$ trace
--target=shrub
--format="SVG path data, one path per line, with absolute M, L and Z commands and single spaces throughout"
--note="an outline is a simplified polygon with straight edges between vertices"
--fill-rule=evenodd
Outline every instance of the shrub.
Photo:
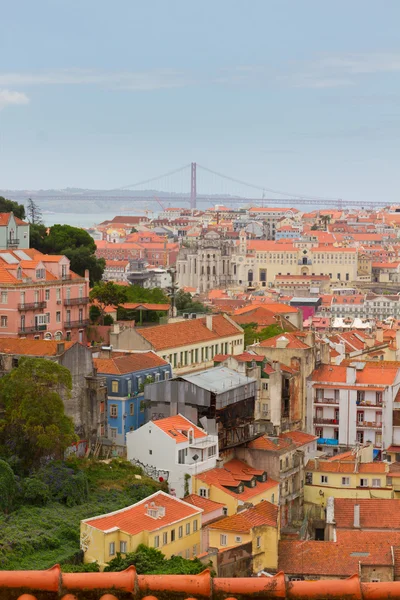
M 86 564 L 65 564 L 61 565 L 62 572 L 67 573 L 74 573 L 97 572 L 101 571 L 99 565 L 96 560 L 95 562 Z
M 70 507 L 81 504 L 88 498 L 88 481 L 84 471 L 75 471 L 74 469 L 59 461 L 55 461 L 48 464 L 40 469 L 37 473 L 38 478 L 49 487 L 50 493 L 53 500 L 63 503 Z
M 0 510 L 7 513 L 12 509 L 14 504 L 17 492 L 17 486 L 14 474 L 11 468 L 7 462 L 0 460 Z
M 40 506 L 46 505 L 50 499 L 50 490 L 48 485 L 36 477 L 24 479 L 23 486 L 23 499 L 25 504 L 30 504 Z

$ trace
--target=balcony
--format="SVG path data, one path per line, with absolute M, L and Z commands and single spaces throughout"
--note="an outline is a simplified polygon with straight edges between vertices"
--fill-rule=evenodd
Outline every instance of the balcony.
M 374 421 L 374 422 L 363 421 L 361 422 L 357 422 L 357 428 L 377 429 L 381 429 L 382 427 L 382 422 L 378 422 Z
M 18 333 L 19 335 L 23 335 L 31 333 L 35 333 L 42 332 L 47 330 L 47 326 L 46 324 L 42 324 L 42 325 L 29 326 L 25 326 L 18 329 Z
M 64 305 L 67 306 L 81 305 L 88 304 L 89 302 L 89 297 L 83 297 L 81 298 L 68 298 L 64 299 Z
M 81 319 L 83 320 L 73 321 L 68 321 L 64 323 L 64 327 L 65 329 L 76 328 L 81 328 L 87 326 L 89 323 L 89 319 Z
M 9 248 L 17 246 L 19 246 L 20 240 L 17 238 L 9 238 L 7 241 L 7 247 Z
M 18 304 L 18 310 L 20 311 L 24 311 L 40 309 L 45 309 L 47 305 L 46 301 L 39 301 L 41 302 L 26 303 L 22 303 Z
M 314 424 L 331 425 L 339 425 L 339 420 L 337 419 L 331 419 L 319 417 L 314 417 Z
M 383 402 L 382 401 L 378 402 L 364 401 L 366 400 L 362 401 L 357 401 L 356 403 L 357 407 L 361 406 L 363 407 L 378 408 L 382 408 L 383 404 Z
M 315 404 L 326 404 L 330 405 L 334 404 L 335 405 L 339 405 L 339 399 L 331 398 L 326 398 L 316 397 L 314 401 Z

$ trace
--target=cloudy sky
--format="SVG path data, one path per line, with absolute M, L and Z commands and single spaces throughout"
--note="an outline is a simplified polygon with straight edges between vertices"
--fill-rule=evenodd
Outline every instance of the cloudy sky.
M 396 0 L 203 0 L 21 0 L 3 1 L 1 11 L 0 60 L 0 188 L 32 188 L 69 187 L 115 188 L 180 167 L 192 161 L 254 184 L 297 193 L 355 200 L 399 200 L 400 100 L 400 2 Z

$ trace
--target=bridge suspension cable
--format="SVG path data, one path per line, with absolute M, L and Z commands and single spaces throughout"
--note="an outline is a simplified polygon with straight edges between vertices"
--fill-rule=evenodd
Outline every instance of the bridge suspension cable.
M 302 199 L 307 200 L 316 200 L 337 201 L 337 198 L 333 198 L 312 196 L 301 194 L 291 193 L 277 190 L 273 189 L 267 187 L 249 183 L 229 176 L 223 174 L 198 164 L 197 163 L 197 167 L 201 169 L 210 173 L 231 181 L 238 184 L 264 192 L 267 191 L 279 195 L 286 196 L 292 198 Z
M 123 186 L 109 191 L 119 191 L 134 187 L 138 187 L 142 185 L 145 185 L 164 178 L 171 176 L 189 168 L 191 164 L 188 164 L 178 168 L 170 171 L 161 175 L 144 180 L 140 181 L 136 183 Z

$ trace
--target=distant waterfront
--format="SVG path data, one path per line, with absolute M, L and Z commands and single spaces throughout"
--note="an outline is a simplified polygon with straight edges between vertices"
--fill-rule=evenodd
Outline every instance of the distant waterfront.
M 56 224 L 68 224 L 74 226 L 78 226 L 86 228 L 92 227 L 94 224 L 98 224 L 106 220 L 110 220 L 119 213 L 112 210 L 112 212 L 102 213 L 43 213 L 43 219 L 46 226 L 50 226 Z

